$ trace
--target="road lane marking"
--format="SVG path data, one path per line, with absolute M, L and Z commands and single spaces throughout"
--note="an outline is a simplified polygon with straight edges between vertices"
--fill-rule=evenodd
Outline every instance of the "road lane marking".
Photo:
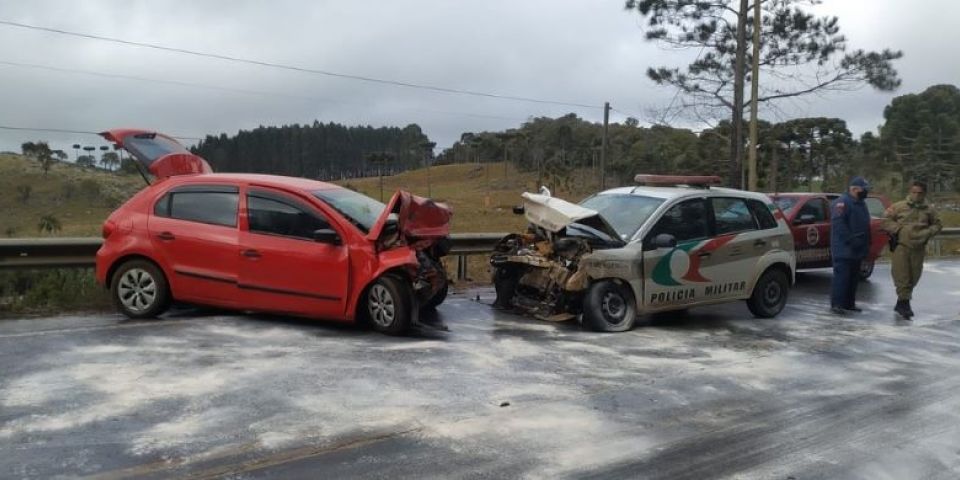
M 190 319 L 170 320 L 159 320 L 130 324 L 116 324 L 82 327 L 42 330 L 9 334 L 0 334 L 0 339 L 9 338 L 18 338 L 40 336 L 54 334 L 58 334 L 84 332 L 119 329 L 137 328 L 151 326 L 155 327 L 168 325 L 172 325 L 191 322 L 199 319 L 197 318 L 188 318 Z

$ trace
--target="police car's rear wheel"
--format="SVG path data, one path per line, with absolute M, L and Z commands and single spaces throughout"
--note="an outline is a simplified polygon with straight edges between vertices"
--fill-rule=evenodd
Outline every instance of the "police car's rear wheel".
M 584 300 L 583 311 L 583 324 L 596 331 L 617 332 L 627 331 L 633 327 L 637 316 L 636 305 L 633 294 L 628 287 L 619 282 L 608 280 L 594 283 L 588 290 Z
M 756 316 L 762 318 L 772 318 L 779 314 L 783 309 L 786 304 L 789 290 L 789 280 L 786 273 L 779 269 L 769 269 L 761 276 L 754 289 L 751 297 L 747 302 L 749 310 Z

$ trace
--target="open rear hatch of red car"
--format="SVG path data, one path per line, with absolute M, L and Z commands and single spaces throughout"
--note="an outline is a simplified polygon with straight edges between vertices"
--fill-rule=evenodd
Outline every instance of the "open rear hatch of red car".
M 212 168 L 203 158 L 191 153 L 173 138 L 162 134 L 150 131 L 133 129 L 117 129 L 103 132 L 99 134 L 130 153 L 143 169 L 158 179 L 162 179 L 173 176 L 208 173 L 212 173 Z

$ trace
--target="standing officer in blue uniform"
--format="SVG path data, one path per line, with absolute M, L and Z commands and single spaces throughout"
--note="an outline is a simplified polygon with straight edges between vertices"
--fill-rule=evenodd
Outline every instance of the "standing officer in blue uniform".
M 870 188 L 869 184 L 863 177 L 857 176 L 850 181 L 848 191 L 831 203 L 831 238 L 830 242 L 834 276 L 832 280 L 831 311 L 840 315 L 863 311 L 855 305 L 856 288 L 859 282 L 859 270 L 861 262 L 868 254 L 871 245 L 870 230 L 870 214 L 864 201 Z

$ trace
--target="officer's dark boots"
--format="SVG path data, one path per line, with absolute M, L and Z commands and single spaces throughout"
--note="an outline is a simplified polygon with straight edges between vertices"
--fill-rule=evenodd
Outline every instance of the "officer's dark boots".
M 908 313 L 909 317 L 913 317 L 915 315 L 912 309 L 911 305 L 910 300 L 908 300 L 904 302 L 905 304 L 906 310 Z
M 894 309 L 896 313 L 905 318 L 909 319 L 913 316 L 913 312 L 909 309 L 909 305 L 908 301 L 898 300 L 896 305 Z

